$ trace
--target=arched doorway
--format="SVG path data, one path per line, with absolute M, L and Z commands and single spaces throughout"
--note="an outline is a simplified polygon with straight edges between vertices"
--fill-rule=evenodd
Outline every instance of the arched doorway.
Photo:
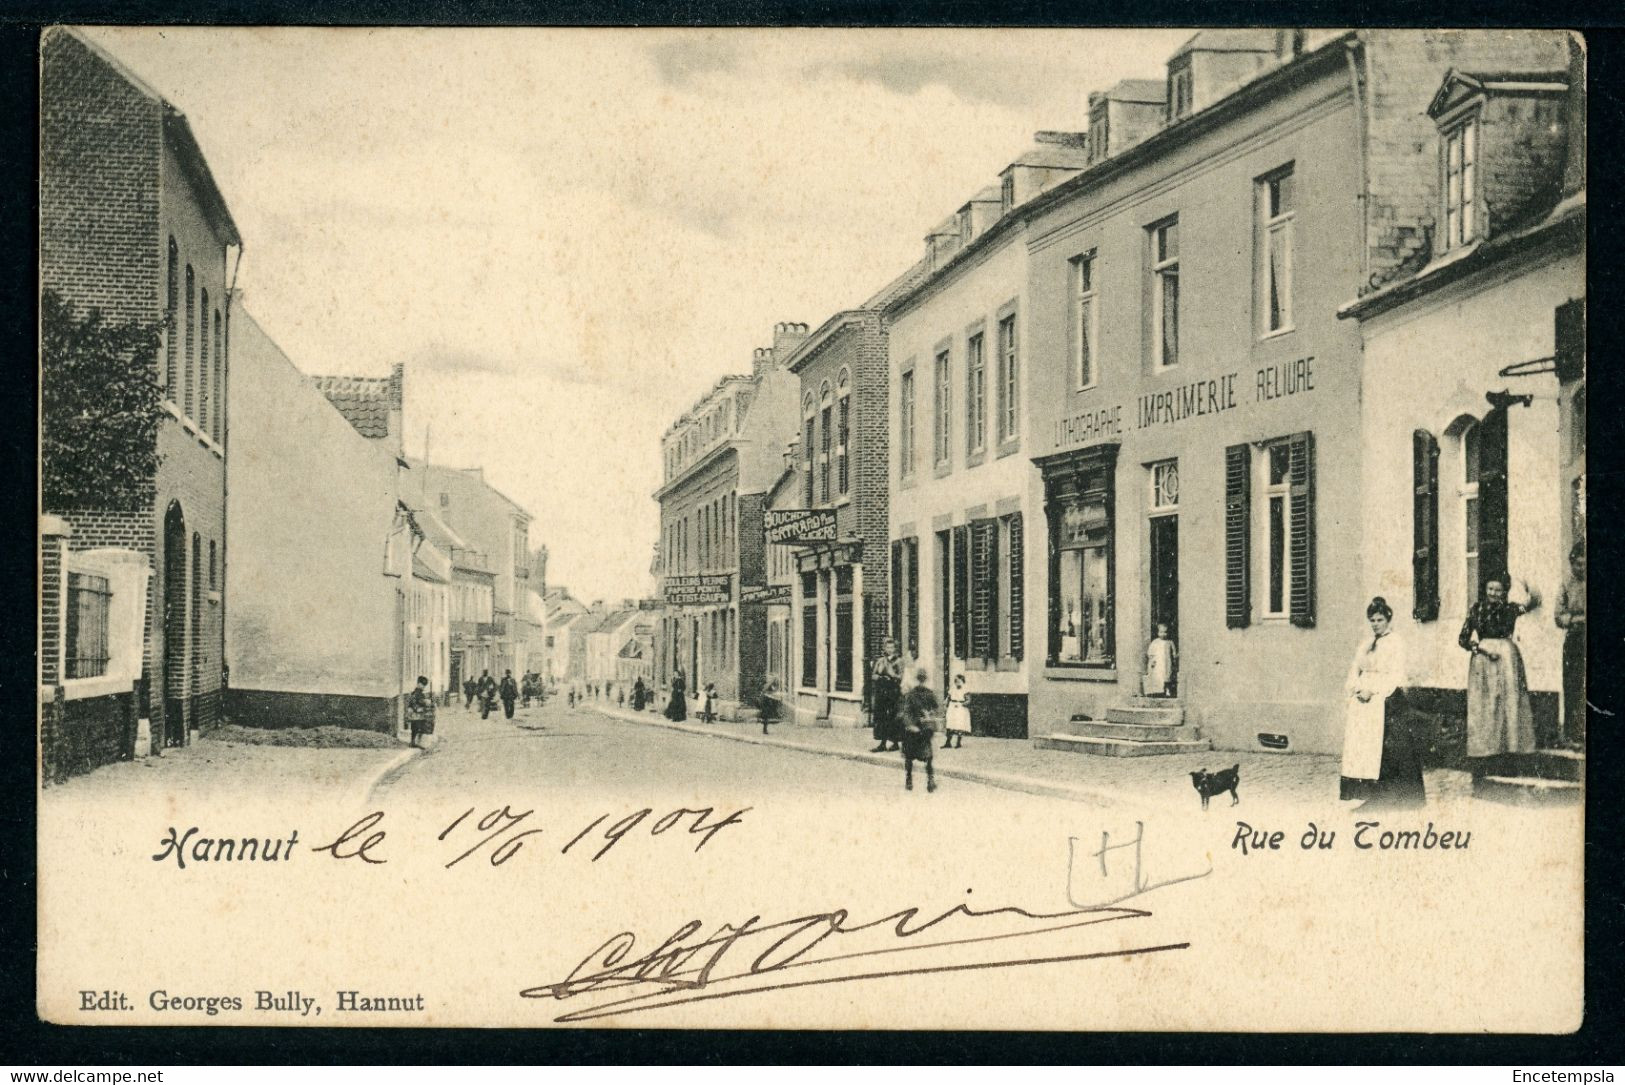
M 163 545 L 163 646 L 162 687 L 165 746 L 185 745 L 187 731 L 185 717 L 186 695 L 190 669 L 187 636 L 188 588 L 186 573 L 187 532 L 183 513 L 178 502 L 172 502 L 165 513 Z

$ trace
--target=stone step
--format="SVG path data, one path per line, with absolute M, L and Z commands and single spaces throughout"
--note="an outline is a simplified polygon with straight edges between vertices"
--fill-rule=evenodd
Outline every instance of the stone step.
M 1162 697 L 1153 697 L 1141 695 L 1130 695 L 1121 702 L 1125 707 L 1162 709 L 1169 710 L 1183 710 L 1184 706 L 1182 700 L 1178 698 Z
M 1184 722 L 1184 713 L 1182 708 L 1143 708 L 1115 705 L 1108 708 L 1105 715 L 1108 722 L 1122 724 L 1177 726 Z
M 1572 782 L 1583 782 L 1585 777 L 1586 759 L 1584 754 L 1576 751 L 1550 749 L 1524 754 L 1506 755 L 1507 766 L 1503 776 L 1533 777 Z
M 1186 727 L 1180 723 L 1122 723 L 1109 721 L 1078 721 L 1071 724 L 1071 732 L 1084 737 L 1146 741 L 1168 741 L 1191 740 L 1201 738 L 1195 728 Z
M 1210 750 L 1210 743 L 1205 740 L 1173 741 L 1142 741 L 1091 737 L 1080 735 L 1057 733 L 1035 739 L 1033 744 L 1040 749 L 1072 752 L 1114 757 L 1128 757 L 1203 752 Z
M 1475 779 L 1473 789 L 1475 797 L 1508 805 L 1529 806 L 1574 805 L 1583 801 L 1583 785 L 1572 781 L 1547 779 L 1538 777 L 1492 776 Z

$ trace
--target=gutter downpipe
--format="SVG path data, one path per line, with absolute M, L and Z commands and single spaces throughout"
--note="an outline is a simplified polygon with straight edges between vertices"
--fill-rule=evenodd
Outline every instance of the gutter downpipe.
M 221 403 L 225 405 L 220 438 L 223 459 L 222 468 L 222 505 L 220 573 L 220 643 L 222 674 L 220 682 L 220 714 L 223 721 L 230 687 L 229 652 L 228 639 L 230 626 L 228 619 L 230 593 L 228 589 L 230 560 L 229 527 L 230 488 L 229 483 L 231 410 L 229 404 L 229 390 L 231 382 L 231 359 L 230 332 L 232 307 L 236 297 L 236 283 L 245 246 L 239 236 L 230 281 L 227 289 L 224 311 L 225 327 L 222 338 L 222 348 L 225 352 L 225 359 L 221 367 L 225 388 L 216 391 Z
M 1360 211 L 1360 274 L 1358 290 L 1363 296 L 1370 284 L 1370 203 L 1368 169 L 1369 145 L 1369 129 L 1367 113 L 1368 97 L 1362 94 L 1362 76 L 1364 86 L 1369 92 L 1369 56 L 1363 34 L 1357 34 L 1355 40 L 1345 43 L 1345 53 L 1356 114 L 1357 136 L 1358 190 L 1357 195 Z

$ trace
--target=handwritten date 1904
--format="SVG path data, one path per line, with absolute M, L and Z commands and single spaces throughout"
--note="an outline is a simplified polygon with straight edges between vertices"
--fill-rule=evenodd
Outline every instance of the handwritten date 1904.
M 478 854 L 484 856 L 492 867 L 502 866 L 546 831 L 534 821 L 535 809 L 515 810 L 508 804 L 481 813 L 473 806 L 457 815 L 435 838 L 458 852 L 442 865 L 449 869 Z M 579 844 L 584 844 L 579 854 L 591 853 L 590 862 L 597 862 L 654 815 L 654 808 L 643 808 L 610 821 L 612 814 L 602 814 L 567 839 L 558 854 L 568 854 Z M 717 820 L 715 808 L 677 808 L 651 821 L 647 830 L 650 836 L 659 836 L 680 827 L 699 839 L 694 848 L 697 853 L 721 830 L 740 823 L 750 807 L 742 808 Z M 387 862 L 387 858 L 373 853 L 387 838 L 387 831 L 378 827 L 385 815 L 377 810 L 342 832 L 332 843 L 313 849 L 339 859 L 359 858 L 372 865 Z

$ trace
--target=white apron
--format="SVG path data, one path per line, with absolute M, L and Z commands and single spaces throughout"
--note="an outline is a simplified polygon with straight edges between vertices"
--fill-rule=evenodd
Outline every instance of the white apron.
M 1374 695 L 1370 701 L 1363 703 L 1351 695 L 1347 700 L 1345 731 L 1341 776 L 1352 779 L 1377 780 L 1380 774 L 1385 724 L 1385 698 Z

